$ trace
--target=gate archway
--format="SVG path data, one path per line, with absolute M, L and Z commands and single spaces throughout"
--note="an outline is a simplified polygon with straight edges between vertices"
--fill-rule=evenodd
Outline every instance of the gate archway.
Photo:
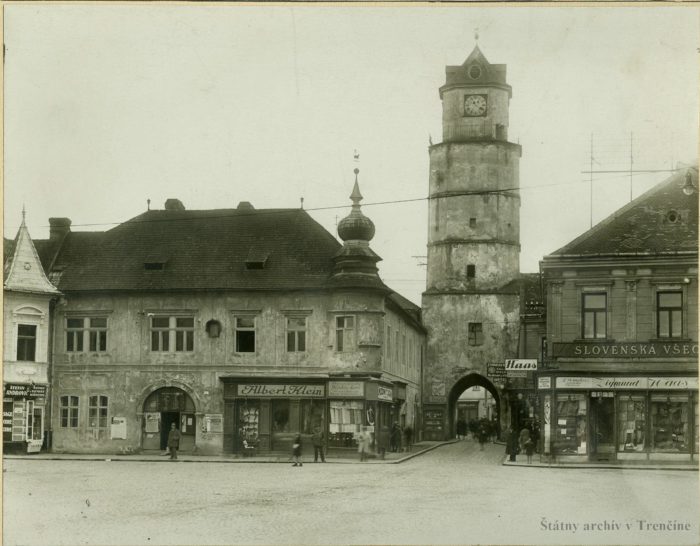
M 485 388 L 492 396 L 495 402 L 496 421 L 498 425 L 498 434 L 500 437 L 501 407 L 501 395 L 493 383 L 485 377 L 476 373 L 470 373 L 457 381 L 450 391 L 448 399 L 448 438 L 455 438 L 455 418 L 457 403 L 462 393 L 474 386 L 479 386 Z
M 174 386 L 165 386 L 152 391 L 143 402 L 143 411 L 142 448 L 145 450 L 166 449 L 168 433 L 172 424 L 181 432 L 180 451 L 191 451 L 195 448 L 196 432 L 196 426 L 195 403 L 188 393 L 182 389 Z

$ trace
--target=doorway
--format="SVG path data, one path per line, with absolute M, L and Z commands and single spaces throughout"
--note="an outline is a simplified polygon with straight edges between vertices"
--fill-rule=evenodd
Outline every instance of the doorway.
M 167 449 L 167 442 L 169 433 L 171 429 L 171 424 L 175 424 L 176 428 L 180 429 L 179 424 L 180 415 L 179 412 L 161 412 L 161 421 L 160 444 L 160 449 L 163 450 Z
M 142 436 L 142 449 L 147 450 L 165 450 L 167 446 L 167 439 L 172 423 L 181 432 L 180 445 L 180 450 L 186 452 L 194 449 L 196 437 L 196 423 L 194 402 L 186 392 L 176 387 L 165 387 L 155 391 L 148 396 L 144 403 L 144 414 Z
M 451 390 L 448 400 L 448 438 L 454 438 L 457 434 L 457 422 L 468 424 L 468 419 L 473 418 L 471 422 L 486 421 L 496 436 L 500 436 L 500 417 L 499 413 L 500 397 L 496 387 L 485 377 L 473 372 L 457 381 Z
M 606 393 L 594 393 L 598 396 L 592 396 L 590 407 L 590 444 L 591 448 L 590 453 L 592 459 L 599 461 L 608 461 L 615 458 L 615 442 L 614 433 L 615 417 L 613 393 Z

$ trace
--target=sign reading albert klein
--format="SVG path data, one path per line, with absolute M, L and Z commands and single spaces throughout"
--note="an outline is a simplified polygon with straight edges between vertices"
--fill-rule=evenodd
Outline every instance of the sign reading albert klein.
M 324 385 L 309 385 L 287 384 L 239 384 L 237 391 L 239 396 L 258 397 L 325 397 L 325 392 Z

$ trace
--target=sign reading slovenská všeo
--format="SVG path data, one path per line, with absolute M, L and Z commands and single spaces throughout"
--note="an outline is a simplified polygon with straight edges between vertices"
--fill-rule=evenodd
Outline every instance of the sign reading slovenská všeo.
M 561 357 L 586 358 L 677 358 L 698 356 L 698 342 L 652 342 L 648 343 L 636 342 L 606 343 L 596 342 L 579 342 L 575 343 L 552 343 L 552 357 L 557 358 Z

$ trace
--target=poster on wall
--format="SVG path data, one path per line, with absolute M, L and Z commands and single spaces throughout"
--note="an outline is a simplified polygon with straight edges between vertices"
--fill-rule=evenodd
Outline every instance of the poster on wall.
M 124 417 L 113 417 L 112 420 L 110 430 L 110 435 L 111 439 L 126 439 L 127 435 L 126 418 Z
M 154 433 L 159 432 L 160 428 L 160 413 L 144 413 L 145 427 L 145 433 Z

